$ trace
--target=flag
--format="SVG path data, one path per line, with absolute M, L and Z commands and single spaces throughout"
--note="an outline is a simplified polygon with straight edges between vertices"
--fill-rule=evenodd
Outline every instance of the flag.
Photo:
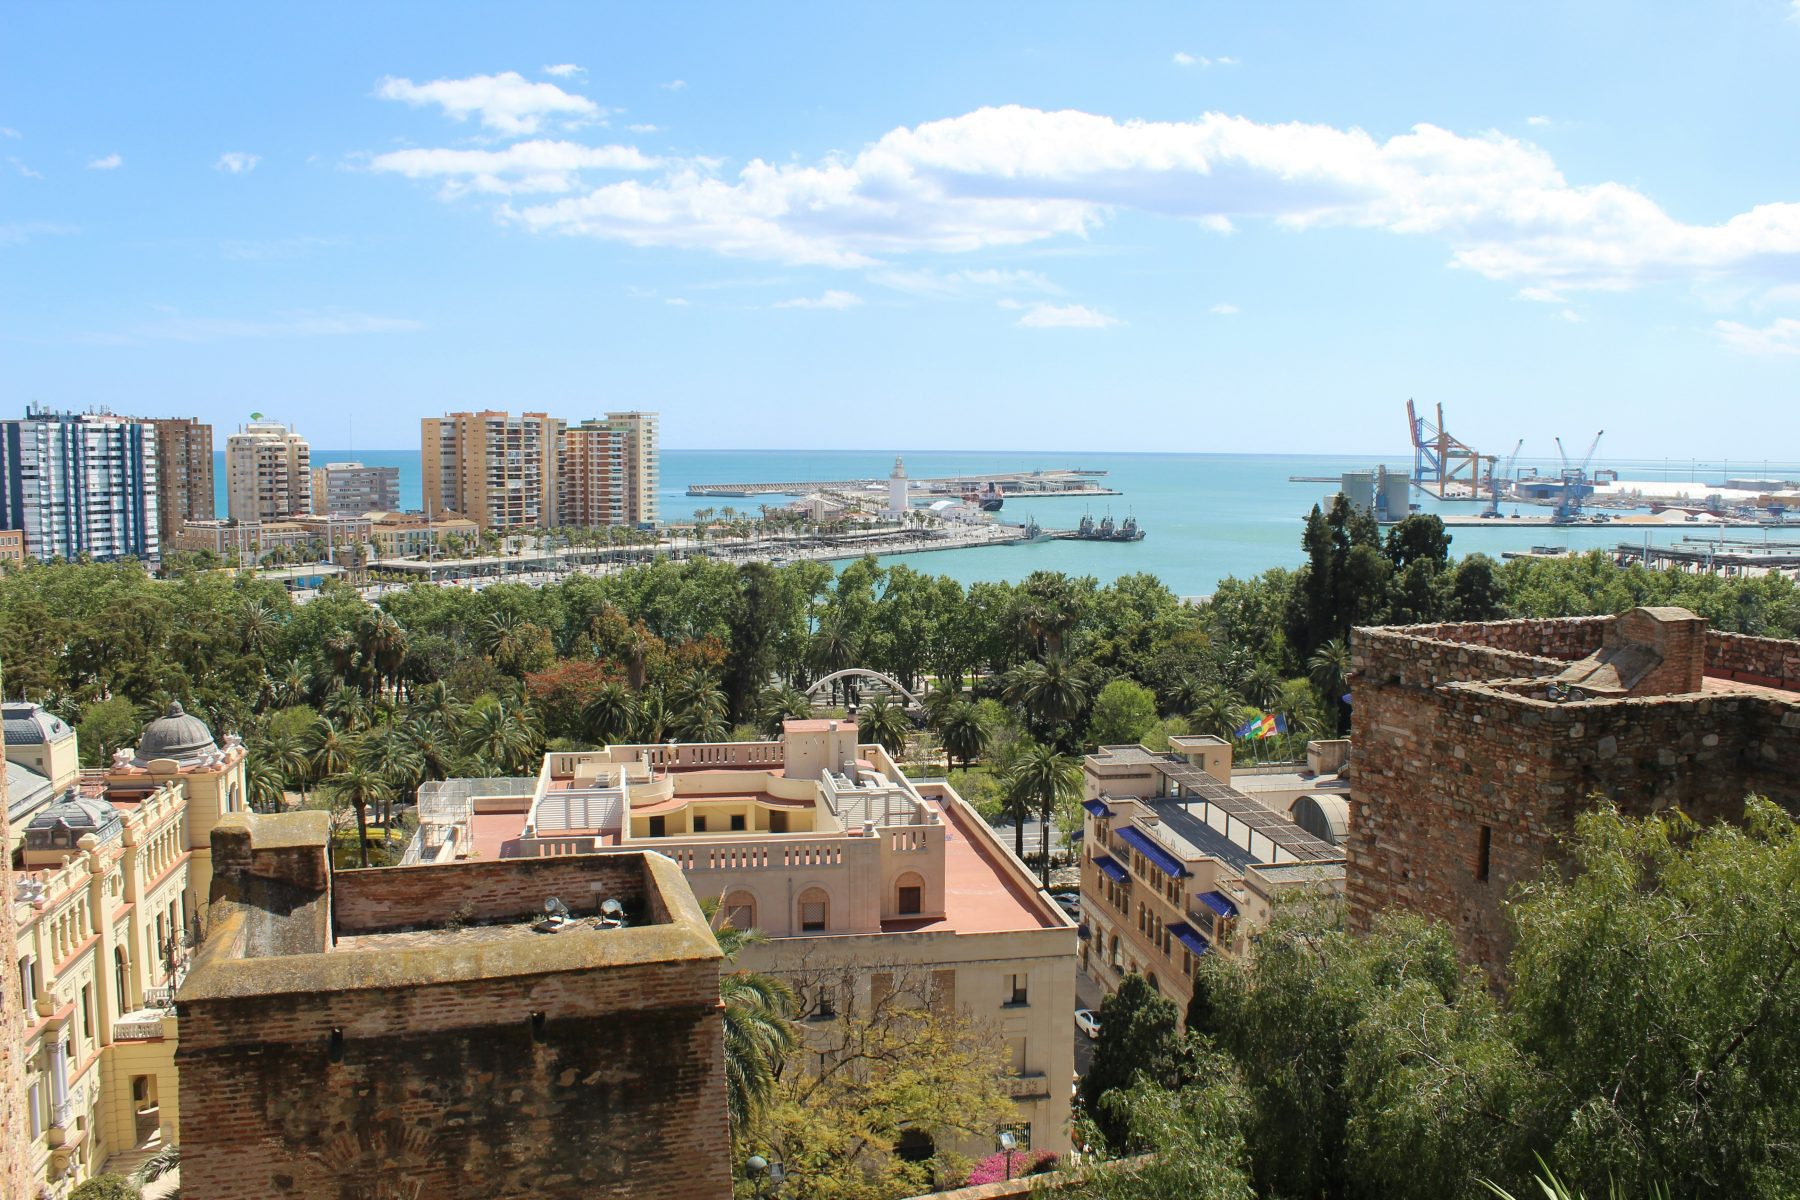
M 1262 739 L 1287 733 L 1287 724 L 1284 714 L 1272 714 L 1265 713 L 1247 721 L 1235 731 L 1235 737 Z

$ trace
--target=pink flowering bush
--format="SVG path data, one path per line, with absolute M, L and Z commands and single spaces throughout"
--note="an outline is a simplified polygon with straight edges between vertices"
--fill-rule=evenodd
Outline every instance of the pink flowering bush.
M 1017 1178 L 1050 1170 L 1056 1166 L 1058 1155 L 1051 1151 L 1042 1150 L 1038 1151 L 1012 1151 L 1010 1178 Z M 1006 1152 L 999 1152 L 981 1160 L 972 1170 L 964 1186 L 973 1186 L 1004 1181 L 1009 1178 Z

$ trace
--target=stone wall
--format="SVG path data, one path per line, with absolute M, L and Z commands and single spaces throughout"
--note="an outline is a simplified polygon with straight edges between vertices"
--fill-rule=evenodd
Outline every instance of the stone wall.
M 1800 692 L 1800 642 L 1754 637 L 1713 631 L 1707 638 L 1705 668 L 1710 676 Z
M 555 895 L 578 914 L 593 914 L 602 900 L 615 897 L 629 907 L 640 907 L 647 898 L 641 857 L 608 855 L 568 855 L 551 857 L 468 861 L 393 868 L 345 869 L 334 874 L 331 893 L 334 924 L 339 935 L 400 927 L 441 925 L 453 918 L 474 922 L 541 912 L 544 899 Z M 649 914 L 650 920 L 667 920 L 667 911 Z
M 1536 876 L 1558 852 L 1578 813 L 1602 795 L 1632 814 L 1645 814 L 1674 806 L 1701 820 L 1738 818 L 1746 793 L 1757 792 L 1800 810 L 1800 694 L 1788 699 L 1768 694 L 1683 695 L 1554 703 L 1483 681 L 1483 670 L 1500 679 L 1554 672 L 1561 660 L 1544 657 L 1537 672 L 1521 671 L 1530 654 L 1414 637 L 1395 630 L 1357 630 L 1353 636 L 1355 734 L 1346 895 L 1351 927 L 1365 931 L 1385 908 L 1407 908 L 1448 922 L 1466 956 L 1498 978 L 1512 943 L 1504 905 L 1511 888 Z M 1566 622 L 1550 622 L 1550 639 L 1559 656 L 1582 647 Z M 1509 646 L 1530 645 L 1509 631 Z

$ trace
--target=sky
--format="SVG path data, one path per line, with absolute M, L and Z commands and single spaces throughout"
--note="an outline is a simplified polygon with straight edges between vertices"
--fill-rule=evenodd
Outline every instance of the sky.
M 1451 432 L 1487 452 L 1545 455 L 1606 429 L 1605 457 L 1800 457 L 1800 0 L 1681 2 L 998 4 L 381 4 L 12 5 L 0 41 L 0 413 L 31 404 L 241 422 L 253 411 L 292 422 L 319 447 L 416 449 L 419 417 L 483 406 L 580 418 L 623 407 L 660 410 L 666 447 L 1391 453 L 1406 446 L 1405 399 L 1443 405 Z

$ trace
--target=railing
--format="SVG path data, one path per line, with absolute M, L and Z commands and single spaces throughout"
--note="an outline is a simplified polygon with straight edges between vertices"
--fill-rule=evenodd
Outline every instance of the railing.
M 158 1014 L 151 1016 L 117 1020 L 113 1027 L 113 1036 L 115 1041 L 124 1041 L 158 1039 L 164 1035 L 162 1016 Z
M 801 842 L 787 843 L 722 844 L 705 846 L 653 846 L 672 858 L 685 871 L 791 869 L 805 867 L 841 867 L 843 863 L 843 846 L 834 843 Z
M 553 857 L 594 853 L 596 849 L 596 839 L 592 837 L 561 837 L 542 839 L 538 838 L 526 839 L 521 843 L 534 857 Z
M 593 789 L 562 789 L 545 792 L 538 800 L 528 819 L 533 830 L 555 832 L 574 829 L 591 830 L 612 830 L 620 828 L 624 806 L 624 792 L 617 788 L 597 788 Z

